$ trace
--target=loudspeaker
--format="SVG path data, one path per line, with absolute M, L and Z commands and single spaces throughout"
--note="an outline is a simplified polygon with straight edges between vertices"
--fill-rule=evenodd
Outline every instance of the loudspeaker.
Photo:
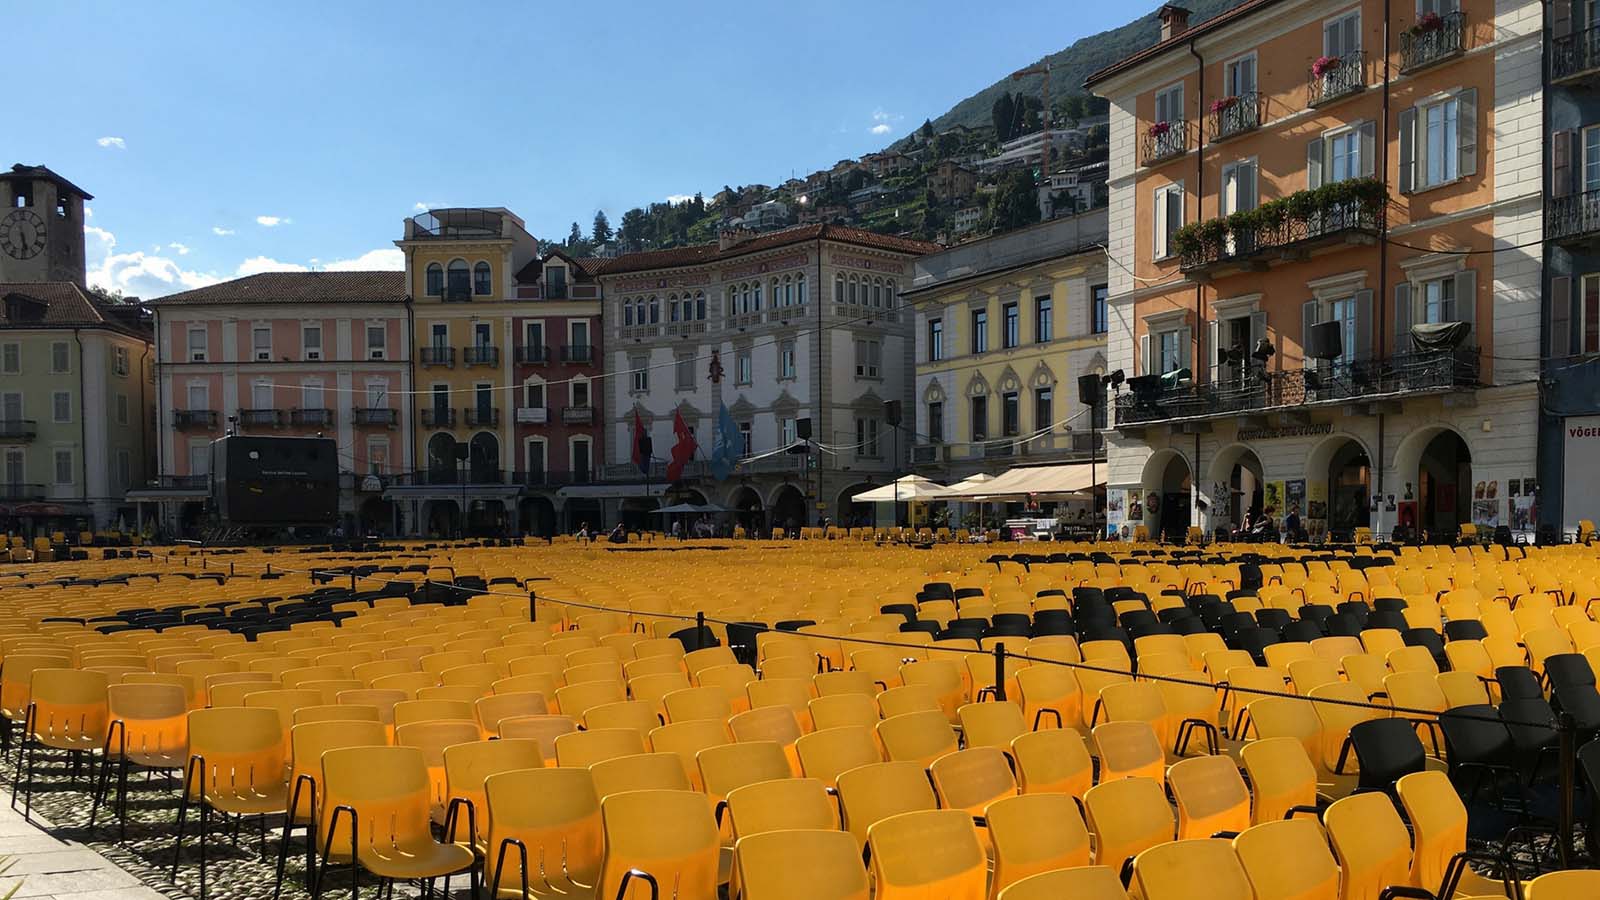
M 244 436 L 227 436 L 212 443 L 212 490 L 219 517 L 228 524 L 267 526 L 309 525 L 331 526 L 338 518 L 338 463 L 336 443 L 333 439 Z
M 1102 382 L 1102 375 L 1091 373 L 1078 377 L 1078 389 L 1080 402 L 1086 405 L 1095 406 L 1103 401 L 1104 393 Z
M 897 400 L 890 400 L 884 402 L 884 410 L 883 412 L 885 424 L 891 427 L 898 427 L 901 423 L 901 402 Z
M 1333 320 L 1311 326 L 1307 332 L 1307 345 L 1305 349 L 1305 356 L 1310 359 L 1325 360 L 1337 359 L 1343 355 L 1342 334 L 1343 323 Z
M 796 435 L 799 440 L 809 440 L 812 435 L 812 423 L 809 417 L 796 419 Z

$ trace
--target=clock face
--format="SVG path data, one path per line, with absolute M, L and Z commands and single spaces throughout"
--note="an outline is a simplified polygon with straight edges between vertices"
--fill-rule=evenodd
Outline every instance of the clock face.
M 0 250 L 17 259 L 30 259 L 44 249 L 46 237 L 46 224 L 39 216 L 29 209 L 17 209 L 0 221 Z

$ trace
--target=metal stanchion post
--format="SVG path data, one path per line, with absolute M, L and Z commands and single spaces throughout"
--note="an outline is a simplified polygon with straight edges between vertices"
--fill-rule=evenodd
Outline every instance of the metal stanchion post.
M 266 569 L 265 574 L 270 576 L 272 573 L 272 567 L 270 561 L 266 565 Z
M 1006 651 L 1005 646 L 1003 642 L 996 644 L 994 652 L 995 662 L 995 683 L 994 687 L 996 700 L 1000 702 L 1006 702 L 1006 676 L 1005 671 Z
M 703 611 L 696 611 L 696 632 L 695 639 L 696 649 L 705 649 L 703 642 L 705 626 L 705 615 Z
M 528 595 L 529 605 L 529 621 L 532 622 L 536 621 L 536 592 L 530 590 Z
M 1564 712 L 1558 718 L 1560 783 L 1559 822 L 1559 857 L 1563 868 L 1571 868 L 1574 849 L 1576 771 L 1576 722 L 1572 715 Z

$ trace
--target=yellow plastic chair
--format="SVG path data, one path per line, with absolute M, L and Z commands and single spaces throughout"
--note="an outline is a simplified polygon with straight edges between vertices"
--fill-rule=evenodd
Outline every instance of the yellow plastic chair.
M 866 694 L 846 693 L 818 697 L 808 702 L 808 713 L 817 731 L 846 726 L 863 726 L 874 729 L 881 718 L 874 696 Z
M 706 719 L 666 724 L 653 729 L 648 736 L 648 742 L 653 751 L 672 753 L 678 757 L 687 778 L 695 791 L 703 789 L 696 757 L 701 750 L 733 742 L 733 738 L 727 725 L 718 721 Z
M 1513 885 L 1506 881 L 1491 880 L 1477 874 L 1467 863 L 1474 857 L 1466 852 L 1467 811 L 1449 777 L 1441 771 L 1424 771 L 1403 776 L 1396 783 L 1398 795 L 1414 835 L 1411 883 L 1433 891 L 1437 885 L 1436 896 L 1515 896 Z
M 727 796 L 727 811 L 736 843 L 748 836 L 769 832 L 811 829 L 838 830 L 840 826 L 839 812 L 822 780 L 813 778 L 788 778 L 755 782 L 731 790 Z
M 604 853 L 596 896 L 621 900 L 646 900 L 668 889 L 677 900 L 717 900 L 720 846 L 715 822 L 702 794 L 683 791 L 632 791 L 610 796 L 601 801 Z
M 1251 823 L 1257 825 L 1279 821 L 1292 814 L 1317 813 L 1317 771 L 1301 742 L 1293 737 L 1274 737 L 1246 743 L 1240 751 L 1240 758 L 1244 769 L 1249 776 L 1253 801 Z
M 986 895 L 986 856 L 970 817 L 957 810 L 921 810 L 892 815 L 879 820 L 868 830 L 876 900 L 895 900 L 936 897 L 952 900 L 982 900 Z
M 1256 900 L 1338 900 L 1340 873 L 1322 826 L 1313 818 L 1296 818 L 1266 822 L 1253 826 L 1234 838 L 1233 847 L 1255 892 Z
M 1098 753 L 1101 783 L 1129 777 L 1148 777 L 1160 782 L 1164 782 L 1166 755 L 1155 730 L 1147 721 L 1109 722 L 1095 727 L 1091 736 Z
M 430 720 L 400 725 L 395 729 L 395 745 L 419 750 L 422 754 L 428 779 L 432 819 L 439 824 L 445 824 L 447 798 L 445 773 L 445 750 L 451 746 L 480 740 L 480 734 L 476 723 L 470 720 Z
M 883 720 L 876 725 L 876 732 L 890 760 L 903 760 L 916 761 L 925 768 L 939 757 L 958 750 L 956 735 L 945 715 L 937 711 L 923 711 L 903 714 Z
M 858 767 L 883 762 L 882 750 L 869 729 L 861 726 L 845 726 L 836 728 L 822 729 L 802 737 L 795 743 L 803 776 L 820 779 L 828 789 L 835 789 L 840 774 Z
M 1178 840 L 1184 840 L 1211 837 L 1220 832 L 1240 833 L 1251 824 L 1251 795 L 1233 759 L 1225 754 L 1181 760 L 1171 766 L 1167 774 L 1167 783 L 1173 795 L 1178 813 Z
M 1134 880 L 1142 900 L 1255 900 L 1251 884 L 1229 841 L 1216 839 L 1190 839 L 1163 844 L 1142 852 L 1135 858 L 1133 866 Z
M 188 738 L 187 697 L 182 688 L 172 685 L 112 685 L 107 688 L 108 720 L 107 737 L 101 759 L 100 785 L 91 808 L 90 825 L 92 829 L 100 805 L 106 797 L 112 766 L 117 768 L 117 793 L 115 807 L 121 835 L 125 839 L 127 776 L 130 767 L 165 770 L 182 769 L 188 761 Z
M 235 816 L 283 816 L 289 812 L 286 746 L 278 711 L 269 707 L 225 707 L 190 711 L 188 715 L 190 746 L 174 841 L 174 864 L 171 877 L 175 877 L 189 806 L 197 805 L 200 824 L 200 897 L 206 897 L 207 867 L 205 840 L 210 831 L 212 811 Z
M 551 767 L 555 766 L 555 741 L 560 735 L 577 732 L 577 724 L 571 717 L 560 715 L 545 715 L 508 718 L 499 721 L 499 735 L 501 739 L 516 739 L 523 738 L 534 739 L 538 741 L 545 759 L 545 765 Z
M 576 768 L 513 770 L 487 776 L 484 789 L 487 805 L 489 854 L 485 858 L 485 878 L 490 884 L 491 900 L 503 898 L 589 896 L 598 884 L 602 852 L 602 837 L 599 800 L 589 770 Z
M 643 735 L 630 727 L 576 732 L 559 735 L 554 741 L 557 765 L 563 767 L 576 766 L 585 768 L 607 759 L 644 753 L 648 751 Z
M 1132 777 L 1099 784 L 1087 792 L 1084 802 L 1086 822 L 1095 839 L 1095 864 L 1108 866 L 1118 872 L 1139 853 L 1152 847 L 1174 840 L 1176 821 L 1160 782 L 1147 777 Z
M 930 766 L 929 775 L 942 808 L 965 810 L 976 818 L 984 817 L 991 803 L 1018 795 L 1017 783 L 1005 753 L 996 747 L 972 747 L 938 757 Z
M 693 789 L 677 755 L 669 752 L 654 752 L 606 759 L 589 767 L 596 793 L 603 799 L 613 794 L 638 790 L 665 790 L 688 791 Z
M 848 834 L 830 830 L 793 829 L 753 834 L 738 841 L 735 854 L 738 878 L 745 900 L 866 900 L 870 897 L 868 877 L 855 844 Z
M 886 762 L 859 766 L 839 774 L 837 791 L 842 811 L 844 828 L 855 837 L 859 846 L 865 847 L 871 826 L 893 815 L 906 812 L 937 809 L 937 801 L 923 767 L 913 762 Z M 970 819 L 965 812 L 959 814 L 970 824 Z
M 460 842 L 462 813 L 466 818 L 466 832 L 476 853 L 486 856 L 488 845 L 488 815 L 485 783 L 488 778 L 498 773 L 543 767 L 543 756 L 537 740 L 525 739 L 481 740 L 447 746 L 444 751 L 445 793 L 448 800 L 444 833 L 449 840 Z
M 109 739 L 108 680 L 106 674 L 66 668 L 36 668 L 31 673 L 30 694 L 20 745 L 19 772 L 24 784 L 25 818 L 31 814 L 31 799 L 34 783 L 34 765 L 41 747 L 74 754 L 104 749 Z
M 1326 810 L 1323 820 L 1342 873 L 1340 900 L 1376 900 L 1387 886 L 1411 884 L 1411 851 L 1410 836 L 1388 796 L 1382 793 L 1372 792 L 1351 795 L 1335 802 Z
M 1567 870 L 1540 875 L 1524 886 L 1524 900 L 1586 900 L 1600 895 L 1600 871 L 1588 870 Z
M 995 899 L 1006 888 L 1028 877 L 1047 871 L 1090 865 L 1090 837 L 1078 806 L 1069 795 L 1056 793 L 1041 793 L 1006 798 L 995 801 L 987 807 L 986 822 L 993 850 L 994 869 L 988 896 Z
M 1012 885 L 999 894 L 998 900 L 1060 900 L 1067 897 L 1076 900 L 1128 900 L 1128 894 L 1117 872 L 1109 867 L 1096 865 L 1057 870 L 1031 876 Z
M 958 718 L 962 731 L 964 746 L 968 748 L 985 746 L 1009 749 L 1015 739 L 1029 731 L 1022 709 L 1016 704 L 1008 702 L 988 702 L 963 705 L 958 711 Z
M 1064 793 L 1081 801 L 1093 782 L 1093 760 L 1082 737 L 1073 729 L 1053 729 L 1023 734 L 1012 741 L 1011 754 L 1016 763 L 1018 780 L 1023 794 Z

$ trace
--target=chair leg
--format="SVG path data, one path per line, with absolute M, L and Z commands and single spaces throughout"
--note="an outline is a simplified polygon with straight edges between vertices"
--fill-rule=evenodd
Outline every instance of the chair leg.
M 207 839 L 210 822 L 210 809 L 208 804 L 201 798 L 199 813 L 200 823 L 200 890 L 199 895 L 201 900 L 206 900 L 207 874 Z
M 91 813 L 89 819 L 89 828 L 94 829 L 96 822 L 97 814 L 109 788 L 111 761 L 109 753 L 102 757 L 98 775 L 95 779 L 95 785 L 92 797 Z
M 181 854 L 181 842 L 183 835 L 189 801 L 189 793 L 187 779 L 183 789 L 178 812 L 171 873 L 169 877 L 169 882 L 175 882 Z
M 286 870 L 286 864 L 292 828 L 294 810 L 292 806 L 285 814 L 280 842 L 273 895 L 273 900 L 278 900 Z
M 117 812 L 119 823 L 119 842 L 126 843 L 126 830 L 128 814 L 127 807 L 127 783 L 130 764 L 125 755 L 120 762 L 118 778 L 117 801 Z

